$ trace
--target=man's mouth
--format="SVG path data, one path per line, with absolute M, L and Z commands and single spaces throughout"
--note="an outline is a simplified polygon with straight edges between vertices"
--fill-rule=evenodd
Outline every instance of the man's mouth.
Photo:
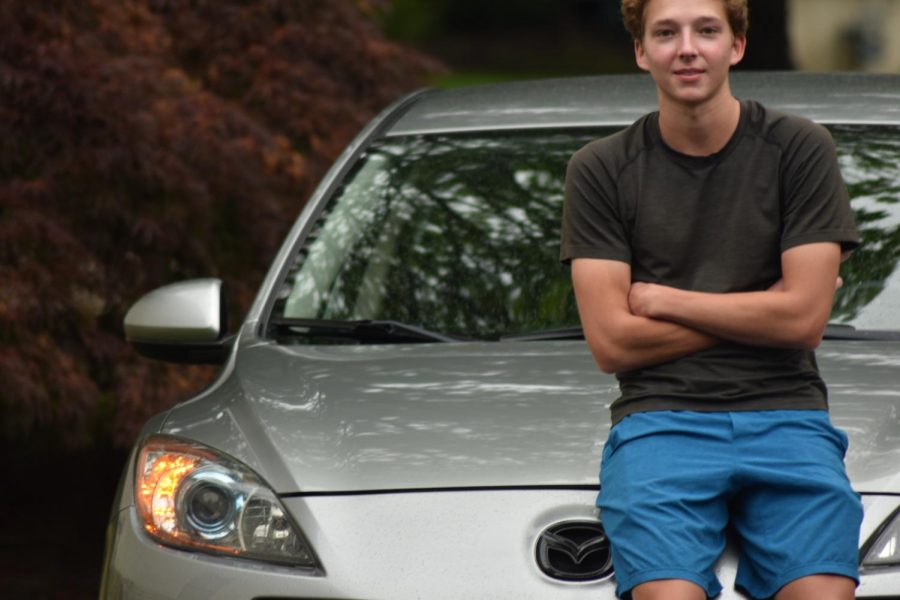
M 675 74 L 679 76 L 688 76 L 686 77 L 700 75 L 704 72 L 702 69 L 696 69 L 691 68 L 687 69 L 679 69 L 674 71 Z

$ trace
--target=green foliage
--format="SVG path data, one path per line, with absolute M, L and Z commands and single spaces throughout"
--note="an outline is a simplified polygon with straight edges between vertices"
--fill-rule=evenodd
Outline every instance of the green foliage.
M 618 13 L 618 0 L 602 0 L 598 2 L 590 0 L 505 0 L 501 2 L 485 2 L 481 0 L 394 0 L 383 10 L 381 18 L 387 31 L 392 37 L 412 42 L 422 42 L 437 36 L 471 33 L 476 31 L 507 32 L 515 30 L 540 30 L 550 28 L 556 29 L 563 23 L 585 18 L 602 27 L 612 24 L 621 29 Z
M 411 42 L 420 42 L 439 33 L 444 25 L 444 19 L 448 2 L 441 0 L 434 0 L 427 2 L 420 0 L 393 0 L 390 4 L 390 9 L 385 12 L 382 17 L 386 33 L 395 39 L 405 40 Z
M 207 368 L 172 367 L 137 358 L 121 338 L 121 320 L 128 306 L 149 289 L 181 278 L 222 276 L 233 293 L 238 315 L 243 313 L 279 243 L 315 183 L 348 140 L 379 108 L 422 82 L 437 66 L 431 61 L 384 39 L 371 20 L 377 3 L 361 0 L 319 2 L 215 0 L 8 0 L 0 9 L 0 115 L 6 129 L 0 139 L 0 411 L 0 436 L 17 439 L 37 430 L 56 430 L 65 444 L 78 445 L 107 430 L 118 444 L 128 444 L 142 420 L 203 386 L 213 373 Z

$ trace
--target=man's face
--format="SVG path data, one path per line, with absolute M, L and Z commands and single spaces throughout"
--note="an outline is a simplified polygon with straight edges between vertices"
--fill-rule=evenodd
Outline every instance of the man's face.
M 722 0 L 651 0 L 645 9 L 643 38 L 635 42 L 637 65 L 651 73 L 662 95 L 667 99 L 686 104 L 700 104 L 726 89 L 729 68 L 742 58 L 746 41 L 743 36 L 735 37 L 729 24 Z

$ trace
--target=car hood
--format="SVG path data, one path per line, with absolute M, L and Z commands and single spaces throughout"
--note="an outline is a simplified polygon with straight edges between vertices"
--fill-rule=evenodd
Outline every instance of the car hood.
M 619 396 L 616 380 L 598 371 L 584 342 L 512 342 L 361 346 L 293 346 L 262 344 L 241 347 L 231 369 L 205 394 L 172 410 L 162 431 L 201 441 L 238 458 L 259 472 L 280 493 L 323 493 L 472 487 L 596 486 L 601 451 L 609 426 L 609 405 Z M 900 391 L 897 387 L 900 343 L 826 342 L 816 355 L 829 387 L 833 421 L 851 436 L 847 467 L 856 490 L 864 492 L 900 492 Z

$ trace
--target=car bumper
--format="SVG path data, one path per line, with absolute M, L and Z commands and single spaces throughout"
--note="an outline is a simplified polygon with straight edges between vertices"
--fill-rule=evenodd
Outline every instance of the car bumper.
M 269 598 L 317 598 L 410 600 L 419 598 L 440 599 L 614 599 L 615 579 L 581 583 L 566 583 L 550 579 L 539 570 L 535 561 L 537 537 L 546 526 L 569 519 L 596 519 L 592 491 L 540 490 L 507 490 L 378 494 L 289 498 L 284 500 L 320 559 L 324 571 L 319 573 L 172 549 L 153 542 L 141 529 L 131 506 L 119 510 L 104 585 L 105 599 L 191 599 L 243 600 Z M 900 569 L 863 572 L 857 598 L 900 598 Z M 900 507 L 900 497 L 865 495 L 866 514 L 861 538 L 865 540 L 892 511 Z M 735 554 L 730 549 L 717 565 L 717 574 L 725 588 L 722 600 L 745 599 L 732 589 L 736 568 Z

